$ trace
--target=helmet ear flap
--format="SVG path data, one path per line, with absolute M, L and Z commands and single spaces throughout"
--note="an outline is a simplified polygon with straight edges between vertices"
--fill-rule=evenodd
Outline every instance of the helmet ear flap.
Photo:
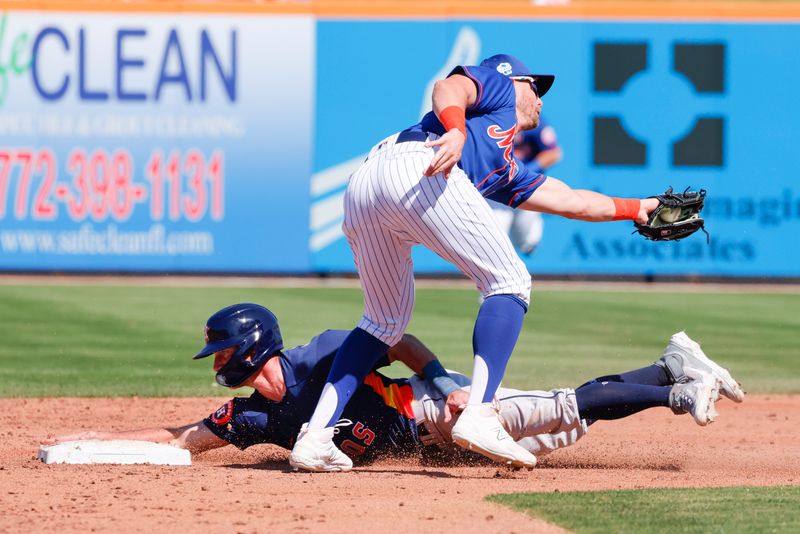
M 258 335 L 251 335 L 243 338 L 239 343 L 235 351 L 231 356 L 228 361 L 216 374 L 215 378 L 218 384 L 227 387 L 237 387 L 247 380 L 251 376 L 260 369 L 261 363 L 256 361 L 255 357 L 257 350 L 256 343 Z
M 196 355 L 195 359 L 205 357 L 225 348 L 237 347 L 227 362 L 217 373 L 216 379 L 219 384 L 228 387 L 237 387 L 258 371 L 271 356 L 283 348 L 282 338 L 276 316 L 266 308 L 260 305 L 251 303 L 242 303 L 226 307 L 210 317 L 206 325 L 206 346 Z

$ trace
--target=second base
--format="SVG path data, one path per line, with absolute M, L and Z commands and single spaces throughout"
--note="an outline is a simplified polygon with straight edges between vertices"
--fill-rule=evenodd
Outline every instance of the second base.
M 191 456 L 189 451 L 169 445 L 144 441 L 124 440 L 114 440 L 108 441 L 94 440 L 66 442 L 47 446 L 40 446 L 37 457 L 47 464 L 61 463 L 68 464 L 143 464 L 166 465 L 191 465 Z

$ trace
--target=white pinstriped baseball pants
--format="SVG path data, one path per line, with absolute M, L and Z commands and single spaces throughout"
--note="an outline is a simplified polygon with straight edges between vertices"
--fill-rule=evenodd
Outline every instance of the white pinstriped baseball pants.
M 423 175 L 434 154 L 434 150 L 417 141 L 396 143 L 396 133 L 375 146 L 362 166 L 351 176 L 344 200 L 344 218 L 343 229 L 352 250 L 364 294 L 365 314 L 357 326 L 391 346 L 399 341 L 411 317 L 414 303 L 414 283 L 411 246 L 422 244 L 454 265 L 473 281 L 482 295 L 511 294 L 528 303 L 530 299 L 531 277 L 506 234 L 498 225 L 486 201 L 459 167 L 455 167 L 447 180 L 440 174 L 430 178 Z M 429 140 L 438 138 L 431 133 Z

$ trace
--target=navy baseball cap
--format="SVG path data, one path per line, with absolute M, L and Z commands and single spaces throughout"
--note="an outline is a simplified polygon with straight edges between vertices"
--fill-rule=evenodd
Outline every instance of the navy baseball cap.
M 535 74 L 522 62 L 513 56 L 505 54 L 498 54 L 483 60 L 479 66 L 493 69 L 508 77 L 518 77 L 525 76 L 534 78 L 538 94 L 540 98 L 545 95 L 554 83 L 555 76 L 548 74 Z

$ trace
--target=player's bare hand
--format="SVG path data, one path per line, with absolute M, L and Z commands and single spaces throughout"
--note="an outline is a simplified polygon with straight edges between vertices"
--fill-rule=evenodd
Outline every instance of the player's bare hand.
M 659 203 L 658 199 L 654 198 L 647 198 L 641 200 L 640 209 L 635 221 L 640 224 L 645 224 L 648 222 L 650 213 L 651 213 L 658 207 Z
M 85 431 L 83 432 L 59 436 L 50 436 L 41 440 L 40 445 L 54 445 L 60 443 L 71 441 L 89 440 L 98 439 L 103 439 L 101 433 L 93 431 Z
M 462 389 L 458 389 L 449 394 L 446 401 L 446 409 L 444 415 L 444 422 L 446 423 L 450 421 L 454 415 L 462 411 L 466 407 L 469 397 L 469 393 Z
M 445 133 L 438 139 L 426 143 L 425 146 L 429 148 L 438 148 L 429 166 L 424 173 L 425 176 L 433 176 L 441 172 L 444 173 L 444 177 L 448 178 L 453 167 L 457 164 L 461 157 L 466 138 L 462 132 L 456 128 Z

